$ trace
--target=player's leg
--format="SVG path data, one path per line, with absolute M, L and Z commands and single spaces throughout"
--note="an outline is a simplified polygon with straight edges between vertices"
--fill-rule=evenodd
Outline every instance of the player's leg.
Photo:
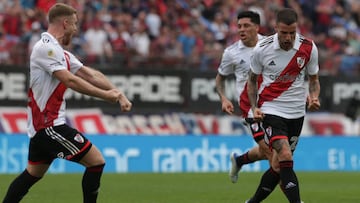
M 21 199 L 27 194 L 29 190 L 35 183 L 41 179 L 47 170 L 49 166 L 49 165 L 45 164 L 41 164 L 39 165 L 29 165 L 20 175 L 16 177 L 10 185 L 6 194 L 4 198 L 3 203 L 15 203 L 20 202 Z
M 272 154 L 270 159 L 270 167 L 262 176 L 260 182 L 256 191 L 252 198 L 247 201 L 249 203 L 257 203 L 262 201 L 267 198 L 276 187 L 280 180 L 279 167 L 278 165 L 274 164 L 275 163 L 274 159 L 277 159 L 277 153 L 274 149 L 271 153 Z M 278 132 L 277 128 L 274 130 L 273 126 L 281 126 L 286 124 L 281 124 L 278 120 L 274 121 L 271 117 L 270 115 L 266 115 L 264 121 L 263 120 L 263 125 L 265 133 L 265 137 L 264 141 L 267 141 L 268 151 L 271 151 L 271 148 L 269 146 L 270 142 L 273 138 L 273 131 Z M 266 130 L 267 128 L 271 129 L 273 130 Z M 269 117 L 271 122 L 268 121 Z
M 247 118 L 246 121 L 249 126 L 254 139 L 257 143 L 259 145 L 255 146 L 245 153 L 241 155 L 238 155 L 234 152 L 232 152 L 230 156 L 231 164 L 229 175 L 231 182 L 235 183 L 238 179 L 238 173 L 241 169 L 243 165 L 255 162 L 255 161 L 267 159 L 270 160 L 272 159 L 272 155 L 271 151 L 268 146 L 264 141 L 264 133 L 259 123 L 255 122 L 251 119 Z
M 96 202 L 100 185 L 100 181 L 105 164 L 105 160 L 99 150 L 83 135 L 77 130 L 66 125 L 62 125 L 52 129 L 51 134 L 55 134 L 56 145 L 59 145 L 59 149 L 61 149 L 61 157 L 66 159 L 80 164 L 86 167 L 82 180 L 83 202 L 88 203 Z
M 300 123 L 302 127 L 302 122 L 301 120 L 294 122 L 296 125 L 288 126 L 288 120 L 275 116 L 270 115 L 266 115 L 263 123 L 266 133 L 266 140 L 269 140 L 273 150 L 273 158 L 271 167 L 272 173 L 268 173 L 269 170 L 263 174 L 261 181 L 255 194 L 248 202 L 251 203 L 261 202 L 263 200 L 273 191 L 279 181 L 280 181 L 283 186 L 282 189 L 284 193 L 288 199 L 291 203 L 296 202 L 296 203 L 300 202 L 298 183 L 296 176 L 293 170 L 292 148 L 289 146 L 296 146 L 297 141 L 297 137 L 289 139 L 287 135 L 288 133 L 288 128 L 295 132 L 295 134 L 300 133 L 301 130 Z M 294 140 L 289 144 L 288 140 Z
M 16 177 L 10 185 L 6 194 L 4 198 L 3 203 L 16 203 L 20 201 L 28 192 L 31 187 L 38 181 L 42 178 L 48 169 L 53 159 L 47 152 L 43 150 L 43 146 L 50 144 L 45 141 L 41 138 L 44 136 L 44 131 L 39 131 L 34 137 L 30 139 L 28 161 L 28 166 L 20 175 Z
M 93 144 L 91 148 L 86 154 L 79 162 L 80 163 L 86 167 L 86 169 L 83 175 L 82 184 L 84 203 L 90 203 L 94 202 L 95 203 L 98 195 L 98 191 L 100 187 L 100 182 L 103 170 L 105 165 L 105 161 L 100 151 L 99 151 Z
M 277 152 L 277 160 L 273 161 L 277 161 L 280 169 L 280 173 L 281 185 L 282 190 L 286 196 L 290 203 L 301 203 L 300 199 L 299 184 L 298 179 L 295 172 L 293 168 L 293 152 L 295 151 L 302 128 L 304 118 L 302 117 L 297 119 L 283 119 L 287 126 L 288 134 L 287 139 L 280 139 L 279 141 L 275 141 L 272 145 Z

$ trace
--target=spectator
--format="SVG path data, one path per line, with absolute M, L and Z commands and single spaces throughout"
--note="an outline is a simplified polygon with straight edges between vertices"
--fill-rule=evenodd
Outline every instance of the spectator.
M 29 40 L 28 45 L 28 52 L 31 53 L 33 47 L 36 42 L 40 40 L 42 31 L 41 26 L 39 22 L 36 21 L 31 24 L 31 31 Z
M 183 32 L 180 33 L 177 39 L 180 43 L 182 48 L 182 52 L 185 58 L 190 56 L 192 53 L 196 43 L 196 40 L 194 32 L 191 27 L 186 27 Z
M 114 60 L 113 52 L 117 53 L 115 57 L 124 57 L 118 52 L 121 48 L 123 53 L 138 52 L 128 42 L 129 36 L 138 35 L 139 24 L 145 24 L 147 29 L 145 33 L 152 39 L 159 37 L 161 26 L 166 25 L 173 31 L 178 31 L 170 38 L 179 40 L 175 44 L 182 44 L 183 51 L 182 55 L 193 56 L 188 62 L 188 68 L 197 67 L 206 70 L 216 58 L 209 55 L 209 45 L 221 43 L 220 52 L 224 49 L 225 44 L 227 45 L 237 40 L 234 33 L 234 24 L 230 21 L 239 10 L 254 10 L 260 13 L 263 23 L 260 28 L 260 33 L 267 35 L 274 33 L 273 27 L 275 18 L 274 13 L 282 7 L 291 7 L 299 13 L 299 31 L 307 37 L 313 38 L 318 45 L 320 55 L 319 59 L 321 68 L 319 74 L 324 75 L 334 75 L 341 74 L 344 69 L 339 67 L 341 59 L 356 56 L 359 52 L 358 44 L 360 33 L 360 1 L 352 0 L 347 1 L 327 0 L 297 0 L 293 1 L 271 0 L 222 1 L 218 0 L 202 1 L 191 1 L 187 0 L 177 1 L 151 0 L 115 1 L 63 0 L 63 2 L 76 8 L 79 14 L 80 31 L 74 39 L 78 41 L 71 48 L 78 50 L 72 50 L 87 61 L 99 63 L 116 63 L 120 60 Z M 47 28 L 45 13 L 56 0 L 28 0 L 18 0 L 10 1 L 0 0 L 0 22 L 3 26 L 8 39 L 15 45 L 9 56 L 13 59 L 10 63 L 24 64 L 29 57 L 27 52 L 28 42 L 20 39 L 27 39 L 33 22 L 38 21 L 43 29 Z M 78 46 L 86 32 L 92 32 L 94 18 L 112 26 L 107 41 L 115 42 L 114 46 L 106 45 L 106 48 L 97 46 L 97 50 L 106 49 L 104 57 L 97 58 L 89 43 L 85 46 Z M 133 67 L 139 62 L 143 63 L 142 67 L 155 57 L 161 59 L 158 64 L 167 64 L 171 61 L 177 63 L 172 66 L 184 65 L 177 60 L 165 60 L 163 55 L 151 52 L 151 57 L 139 61 L 139 57 L 134 57 Z M 146 43 L 136 49 L 147 50 L 150 45 Z M 212 31 L 210 38 L 204 28 Z M 122 37 L 118 38 L 116 32 L 121 32 Z M 126 46 L 121 45 L 123 38 L 126 42 Z M 122 31 L 117 31 L 119 23 Z M 130 62 L 133 58 L 126 56 Z
M 142 63 L 146 61 L 149 55 L 150 42 L 150 38 L 147 32 L 147 28 L 145 24 L 143 23 L 138 23 L 136 27 L 135 28 L 135 32 L 132 34 L 131 39 L 131 48 L 134 55 L 133 59 L 138 63 Z
M 94 20 L 92 27 L 85 32 L 84 38 L 85 40 L 88 45 L 88 50 L 86 50 L 88 63 L 92 63 L 97 62 L 104 65 L 105 64 L 112 59 L 112 49 L 108 39 L 108 36 L 102 26 L 102 22 L 98 20 Z
M 146 15 L 145 20 L 146 26 L 147 26 L 149 31 L 149 35 L 151 39 L 154 39 L 158 37 L 160 33 L 161 21 L 160 16 L 157 14 L 156 9 L 155 7 L 151 7 L 150 10 L 150 12 Z
M 0 31 L 0 64 L 8 64 L 6 65 L 12 64 L 12 60 L 10 54 L 11 47 L 13 46 L 13 43 L 9 40 L 5 34 L 5 33 Z

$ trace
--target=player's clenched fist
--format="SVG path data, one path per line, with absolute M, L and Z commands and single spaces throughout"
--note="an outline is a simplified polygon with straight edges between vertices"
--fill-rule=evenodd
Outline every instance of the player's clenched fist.
M 107 100 L 114 103 L 119 103 L 122 111 L 126 112 L 131 110 L 132 104 L 122 92 L 117 89 L 110 89 L 112 90 L 107 90 Z
M 126 112 L 130 111 L 132 107 L 132 104 L 127 98 L 124 94 L 121 94 L 118 101 L 120 105 L 121 109 L 121 111 Z
M 318 98 L 311 98 L 309 95 L 307 98 L 308 108 L 308 110 L 313 111 L 319 110 L 320 106 L 320 102 Z

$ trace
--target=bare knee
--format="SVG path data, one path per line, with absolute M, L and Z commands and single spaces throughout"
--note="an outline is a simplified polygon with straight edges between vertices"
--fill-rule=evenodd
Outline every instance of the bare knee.
M 291 149 L 289 144 L 287 140 L 283 139 L 279 139 L 279 140 L 274 141 L 272 146 L 275 151 L 276 151 L 277 155 L 277 160 L 280 161 L 286 161 L 291 160 L 293 159 Z
M 266 141 L 262 140 L 258 142 L 259 148 L 259 153 L 263 160 L 264 159 L 271 160 L 272 156 L 272 153 L 269 147 L 265 142 Z
M 48 164 L 39 164 L 35 165 L 29 164 L 26 169 L 29 174 L 35 177 L 36 177 L 40 178 L 44 176 L 48 169 L 50 165 Z
M 85 156 L 80 160 L 80 163 L 86 167 L 90 167 L 94 166 L 101 165 L 105 164 L 105 160 L 103 156 L 96 146 L 94 145 L 92 145 L 92 146 Z

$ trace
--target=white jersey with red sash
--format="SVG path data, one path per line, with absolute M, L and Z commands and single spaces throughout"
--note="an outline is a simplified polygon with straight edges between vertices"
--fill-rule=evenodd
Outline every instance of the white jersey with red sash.
M 30 76 L 28 98 L 28 136 L 33 137 L 37 131 L 46 127 L 55 126 L 66 123 L 65 114 L 65 109 L 66 105 L 65 100 L 65 96 L 66 86 L 53 76 L 54 71 L 67 69 L 73 73 L 76 73 L 83 65 L 74 55 L 69 52 L 64 50 L 55 38 L 50 33 L 45 32 L 41 34 L 41 38 L 34 46 L 30 58 Z
M 239 40 L 226 48 L 223 53 L 222 57 L 221 62 L 218 68 L 218 73 L 223 76 L 227 76 L 230 75 L 235 74 L 236 80 L 236 98 L 238 98 L 238 103 L 241 111 L 244 118 L 248 117 L 248 112 L 250 108 L 249 100 L 247 94 L 246 84 L 250 67 L 250 58 L 253 52 L 254 47 L 248 47 L 243 44 L 241 40 Z M 258 34 L 258 42 L 265 38 L 265 36 Z
M 317 74 L 319 70 L 318 61 L 318 51 L 316 45 L 311 41 L 298 34 L 296 36 L 293 48 L 288 51 L 281 49 L 279 43 L 277 33 L 263 40 L 255 47 L 253 56 L 251 60 L 251 70 L 256 74 L 261 74 L 263 80 L 258 92 L 259 92 L 258 105 L 261 109 L 263 113 L 275 115 L 290 119 L 301 117 L 305 115 L 306 88 L 305 81 L 305 74 L 312 75 Z

